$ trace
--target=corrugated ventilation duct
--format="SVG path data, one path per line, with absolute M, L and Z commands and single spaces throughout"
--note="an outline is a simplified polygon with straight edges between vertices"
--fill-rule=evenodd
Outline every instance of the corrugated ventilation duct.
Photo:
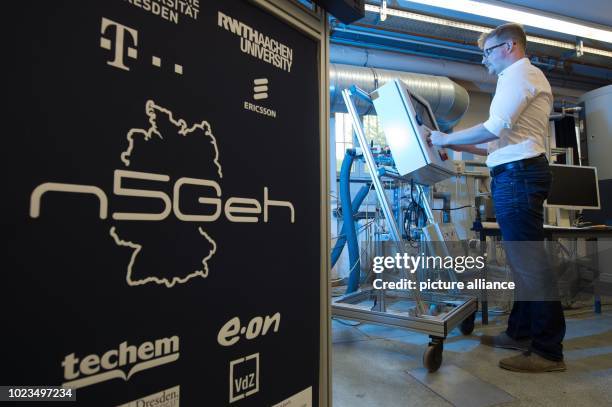
M 346 112 L 346 107 L 342 98 L 342 90 L 354 85 L 370 93 L 390 80 L 398 78 L 408 85 L 410 90 L 428 101 L 442 131 L 447 131 L 454 127 L 467 110 L 469 103 L 469 95 L 465 89 L 446 77 L 436 76 L 378 69 L 376 68 L 336 64 L 330 64 L 330 100 L 331 112 Z M 357 108 L 360 114 L 375 114 L 373 107 L 360 100 L 356 100 Z

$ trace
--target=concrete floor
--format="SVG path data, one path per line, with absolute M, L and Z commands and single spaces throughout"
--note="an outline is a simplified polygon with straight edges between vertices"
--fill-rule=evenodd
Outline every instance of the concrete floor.
M 567 332 L 564 344 L 565 360 L 568 368 L 566 372 L 538 374 L 511 373 L 498 367 L 498 360 L 504 357 L 515 355 L 516 351 L 490 348 L 480 345 L 478 336 L 485 334 L 496 334 L 504 329 L 507 316 L 491 316 L 489 326 L 482 326 L 478 317 L 475 332 L 470 336 L 463 336 L 456 328 L 445 341 L 442 367 L 437 373 L 427 374 L 422 366 L 422 354 L 428 342 L 428 336 L 404 330 L 365 324 L 356 325 L 351 321 L 332 321 L 333 341 L 333 403 L 334 407 L 453 406 L 485 407 L 493 405 L 514 406 L 612 406 L 612 307 L 605 306 L 602 314 L 596 316 L 588 306 L 579 309 L 566 311 Z

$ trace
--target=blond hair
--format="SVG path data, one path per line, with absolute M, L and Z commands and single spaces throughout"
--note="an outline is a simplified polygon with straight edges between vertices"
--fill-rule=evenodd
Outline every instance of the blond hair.
M 515 23 L 507 23 L 497 27 L 491 31 L 481 34 L 478 40 L 478 45 L 480 49 L 484 49 L 484 45 L 487 40 L 491 38 L 496 38 L 502 41 L 513 40 L 524 51 L 526 48 L 526 35 L 522 25 Z

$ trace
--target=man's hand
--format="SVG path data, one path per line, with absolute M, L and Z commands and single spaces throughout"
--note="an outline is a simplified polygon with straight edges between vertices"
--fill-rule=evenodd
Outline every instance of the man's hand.
M 448 135 L 445 133 L 438 131 L 434 131 L 432 130 L 427 137 L 427 141 L 429 145 L 437 146 L 441 147 L 445 147 L 449 144 L 448 141 Z

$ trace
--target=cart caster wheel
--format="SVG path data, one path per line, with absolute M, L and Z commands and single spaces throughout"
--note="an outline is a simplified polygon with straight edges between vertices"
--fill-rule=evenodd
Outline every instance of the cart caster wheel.
M 465 319 L 460 325 L 460 331 L 461 331 L 463 335 L 470 335 L 474 331 L 475 323 L 475 313 Z
M 423 355 L 423 364 L 426 369 L 431 373 L 436 372 L 440 367 L 442 362 L 442 358 L 443 348 L 442 341 L 437 343 L 430 343 L 427 348 Z

